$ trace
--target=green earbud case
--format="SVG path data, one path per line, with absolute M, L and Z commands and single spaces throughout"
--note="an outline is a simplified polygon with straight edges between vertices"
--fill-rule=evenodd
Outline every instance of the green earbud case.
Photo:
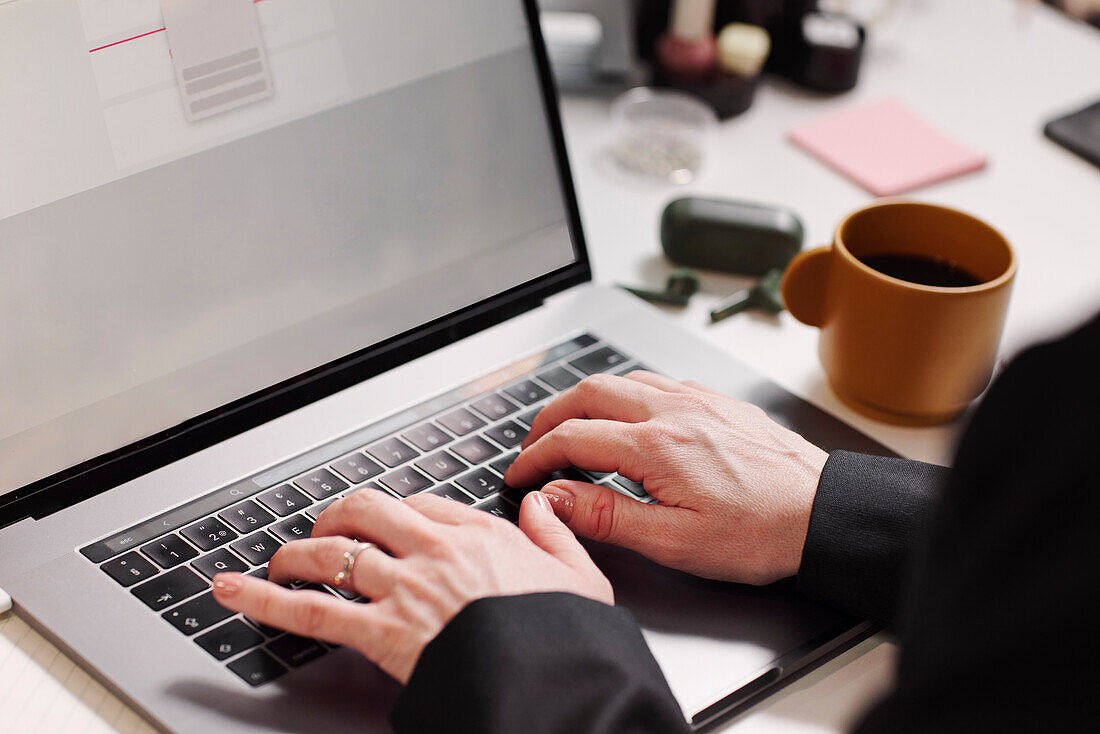
M 756 276 L 762 275 L 773 269 L 782 270 L 802 247 L 804 236 L 803 224 L 794 213 L 784 208 L 747 202 L 699 197 L 685 197 L 670 202 L 662 215 L 661 230 L 662 247 L 669 259 L 682 266 Z

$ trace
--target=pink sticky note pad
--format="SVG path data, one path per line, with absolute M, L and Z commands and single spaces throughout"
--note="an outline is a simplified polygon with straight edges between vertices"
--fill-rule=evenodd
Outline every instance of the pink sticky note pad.
M 877 196 L 891 196 L 980 169 L 986 165 L 985 157 L 948 138 L 917 117 L 896 100 L 886 100 L 872 105 L 838 112 L 793 129 L 789 134 L 791 141 Z

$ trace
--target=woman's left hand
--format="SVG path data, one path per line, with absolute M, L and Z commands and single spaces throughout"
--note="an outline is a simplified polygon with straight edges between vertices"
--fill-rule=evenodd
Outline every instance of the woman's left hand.
M 612 587 L 567 527 L 558 520 L 544 495 L 535 491 L 522 502 L 518 528 L 507 521 L 456 502 L 431 495 L 416 495 L 402 502 L 368 488 L 337 502 L 319 516 L 310 539 L 291 542 L 281 547 L 268 564 L 269 581 L 239 574 L 220 574 L 214 578 L 214 595 L 218 603 L 251 619 L 304 636 L 356 649 L 400 682 L 406 684 L 424 648 L 467 604 L 481 598 L 553 591 L 569 592 L 613 605 Z M 320 591 L 287 589 L 279 585 L 295 580 L 333 585 L 346 564 L 345 553 L 354 553 L 360 546 L 353 538 L 372 544 L 355 557 L 351 577 L 341 584 L 372 600 L 368 603 L 354 603 Z

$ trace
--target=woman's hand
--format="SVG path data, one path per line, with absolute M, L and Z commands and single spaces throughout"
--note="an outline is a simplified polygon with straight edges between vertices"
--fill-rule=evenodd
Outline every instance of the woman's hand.
M 519 529 L 507 521 L 447 499 L 421 494 L 402 502 L 374 490 L 362 490 L 338 502 L 320 514 L 310 539 L 284 544 L 269 562 L 269 581 L 237 574 L 216 575 L 213 594 L 220 604 L 260 622 L 297 634 L 355 648 L 401 683 L 407 682 L 423 649 L 465 605 L 480 598 L 552 591 L 569 592 L 613 605 L 612 588 L 573 535 L 554 515 L 547 497 L 533 493 L 521 504 Z M 353 603 L 319 591 L 291 590 L 277 584 L 299 580 L 333 585 L 346 563 L 345 555 L 359 546 L 352 538 L 376 544 L 357 554 L 350 579 L 341 584 L 372 600 L 368 604 Z
M 580 536 L 630 548 L 661 564 L 709 578 L 762 585 L 798 573 L 814 497 L 828 454 L 773 421 L 759 408 L 689 383 L 681 383 L 647 372 L 634 372 L 626 377 L 590 376 L 548 404 L 535 420 L 522 451 L 505 476 L 510 486 L 533 486 L 550 472 L 572 466 L 602 472 L 615 472 L 641 483 L 660 505 L 645 505 L 605 487 L 573 481 L 554 481 L 541 490 L 549 496 L 559 517 Z

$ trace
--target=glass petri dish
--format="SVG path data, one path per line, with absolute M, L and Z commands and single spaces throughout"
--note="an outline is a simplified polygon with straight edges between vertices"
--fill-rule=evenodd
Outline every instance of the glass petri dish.
M 619 164 L 627 170 L 664 179 L 679 184 L 690 182 L 702 164 L 706 142 L 717 126 L 717 116 L 709 106 L 691 95 L 677 91 L 640 87 L 628 91 L 615 100 L 612 106 L 612 115 L 614 127 L 614 152 Z

